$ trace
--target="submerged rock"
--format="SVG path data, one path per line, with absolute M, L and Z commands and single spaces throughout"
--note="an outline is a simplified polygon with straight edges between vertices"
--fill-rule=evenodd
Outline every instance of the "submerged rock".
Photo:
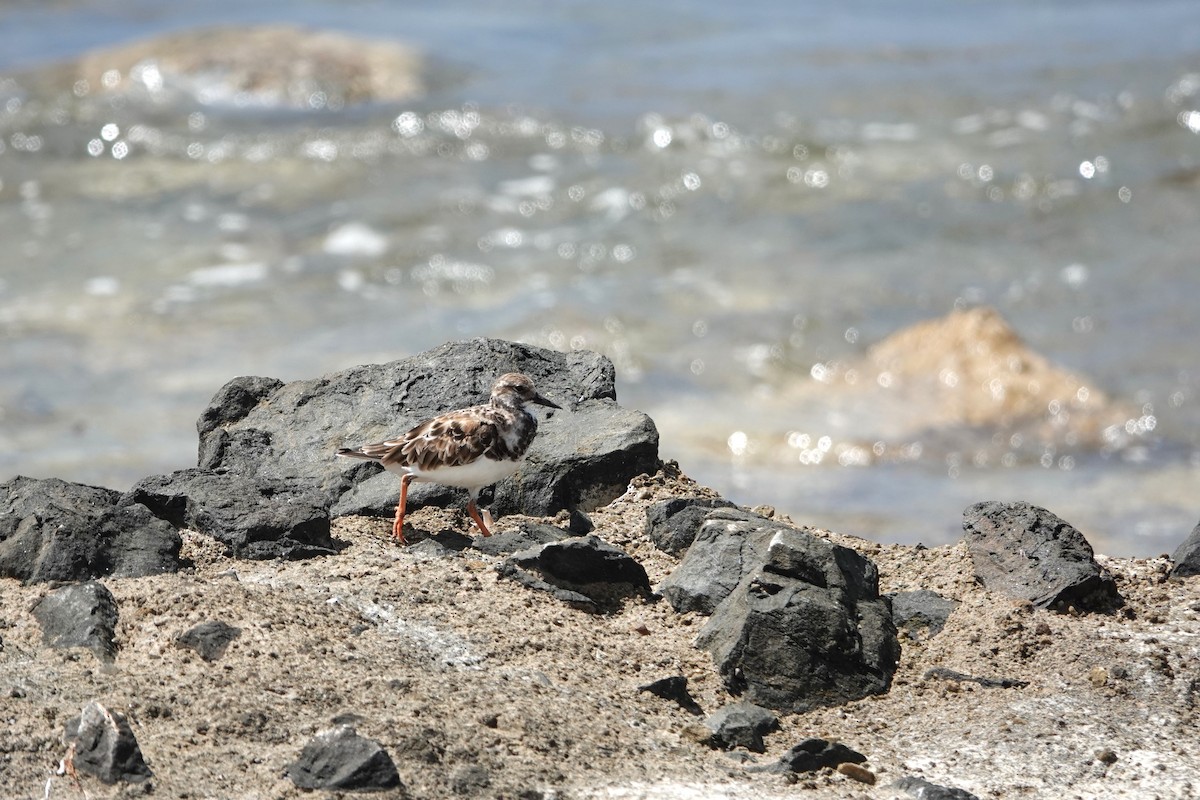
M 159 102 L 180 96 L 208 105 L 279 107 L 307 110 L 344 107 L 353 104 L 407 101 L 424 93 L 423 59 L 412 49 L 396 41 L 360 37 L 333 31 L 310 30 L 286 24 L 203 28 L 169 33 L 88 53 L 72 63 L 51 69 L 48 78 L 83 87 L 88 91 L 132 95 Z
M 638 692 L 646 692 L 661 698 L 674 701 L 683 709 L 697 716 L 703 715 L 703 711 L 688 689 L 688 681 L 686 677 L 678 675 L 666 677 L 638 687 Z
M 1024 502 L 1007 503 L 991 501 L 974 504 L 964 511 L 963 524 L 967 546 L 977 578 L 985 588 L 1018 599 L 1031 601 L 1037 607 L 1064 610 L 1070 605 L 1081 611 L 1110 611 L 1124 603 L 1113 580 L 1096 563 L 1091 546 L 1077 529 L 1047 510 Z

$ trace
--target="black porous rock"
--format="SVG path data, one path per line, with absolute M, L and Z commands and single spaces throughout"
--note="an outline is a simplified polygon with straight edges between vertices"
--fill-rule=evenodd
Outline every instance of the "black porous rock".
M 724 508 L 735 507 L 732 502 L 719 498 L 681 497 L 658 502 L 648 508 L 645 529 L 648 536 L 658 548 L 673 555 L 677 555 L 685 550 L 691 545 L 710 511 L 715 508 Z
M 298 759 L 287 767 L 286 774 L 299 788 L 350 791 L 365 791 L 395 788 L 402 783 L 392 759 L 378 742 L 360 736 L 352 725 L 343 724 L 320 732 L 304 747 Z
M 777 773 L 796 772 L 813 772 L 823 768 L 836 768 L 839 764 L 846 763 L 860 764 L 866 761 L 866 756 L 840 743 L 833 742 L 820 738 L 810 738 L 802 741 L 788 750 L 773 764 L 757 767 L 749 767 L 748 771 Z
M 697 716 L 703 715 L 702 709 L 688 690 L 688 682 L 686 676 L 669 676 L 638 687 L 638 692 L 647 692 L 661 698 L 674 701 L 683 709 Z
M 67 721 L 63 742 L 72 748 L 71 762 L 77 771 L 92 775 L 109 785 L 120 781 L 139 783 L 150 777 L 152 772 L 145 762 L 134 734 L 125 716 L 121 713 L 109 710 L 94 700 L 83 707 L 81 714 Z
M 761 753 L 765 752 L 764 735 L 779 728 L 779 720 L 775 714 L 766 709 L 748 702 L 738 702 L 724 706 L 706 719 L 705 724 L 712 733 L 711 740 L 714 746 L 726 749 L 743 747 L 753 752 Z
M 0 577 L 12 577 L 28 583 L 55 581 L 82 581 L 104 576 L 135 577 L 177 571 L 181 566 L 179 556 L 182 540 L 172 525 L 152 515 L 147 507 L 121 502 L 121 492 L 54 479 L 35 479 L 19 476 L 0 485 Z
M 911 795 L 918 800 L 980 800 L 977 796 L 963 789 L 946 787 L 932 783 L 922 778 L 911 776 L 905 776 L 894 782 L 893 786 Z
M 183 633 L 176 639 L 177 646 L 195 651 L 206 661 L 213 662 L 223 656 L 229 644 L 241 634 L 241 629 L 219 620 L 210 620 L 196 625 Z
M 732 592 L 722 601 L 698 636 L 697 645 L 710 651 L 729 691 L 759 705 L 779 711 L 801 713 L 817 707 L 837 705 L 888 690 L 900 650 L 888 600 L 878 593 L 878 573 L 873 563 L 856 552 L 806 532 L 788 528 L 773 534 L 759 567 L 751 569 Z
M 890 593 L 886 596 L 891 600 L 893 621 L 898 630 L 906 631 L 913 639 L 929 638 L 941 632 L 950 614 L 960 603 L 948 599 L 931 590 L 916 590 Z
M 1200 524 L 1198 524 L 1174 552 L 1171 557 L 1173 564 L 1170 576 L 1174 578 L 1182 578 L 1200 575 Z
M 180 527 L 186 527 L 211 536 L 226 544 L 234 556 L 247 559 L 302 558 L 335 553 L 335 545 L 331 538 L 327 495 L 311 481 L 303 478 L 266 477 L 192 468 L 145 478 L 136 484 L 127 495 L 128 500 L 148 506 L 153 513 Z
M 793 530 L 788 526 L 747 511 L 720 508 L 707 511 L 692 543 L 679 565 L 659 586 L 659 591 L 678 613 L 693 611 L 704 614 L 712 614 L 719 604 L 730 595 L 748 573 L 763 563 L 768 545 L 777 532 Z
M 1049 511 L 1025 502 L 1005 502 L 989 501 L 973 505 L 964 510 L 963 523 L 968 549 L 977 578 L 984 587 L 1016 599 L 1026 600 L 1041 608 L 1064 610 L 1069 606 L 1081 611 L 1110 612 L 1124 603 L 1113 580 L 1096 563 L 1091 546 L 1078 530 Z
M 495 533 L 488 537 L 480 537 L 473 540 L 471 546 L 475 549 L 486 554 L 496 556 L 510 554 L 569 538 L 573 535 L 560 528 L 547 524 L 522 521 L 515 528 Z
M 589 609 L 611 605 L 631 589 L 649 595 L 650 589 L 649 579 L 642 565 L 623 551 L 592 535 L 563 539 L 532 547 L 515 553 L 496 567 L 500 575 L 511 578 L 531 588 L 549 592 L 561 600 Z
M 112 663 L 117 651 L 115 634 L 118 617 L 117 602 L 107 588 L 97 580 L 62 587 L 49 593 L 36 602 L 31 611 L 42 629 L 44 642 L 51 647 L 60 649 L 82 647 L 90 649 L 103 661 Z
M 531 375 L 540 393 L 564 407 L 560 410 L 538 410 L 540 430 L 518 474 L 497 484 L 488 506 L 495 515 L 518 512 L 545 517 L 564 509 L 590 510 L 616 499 L 636 475 L 655 472 L 658 466 L 658 433 L 648 416 L 618 406 L 615 393 L 615 370 L 608 358 L 586 351 L 562 353 L 495 339 L 452 342 L 412 357 L 384 364 L 361 366 L 315 379 L 285 383 L 263 378 L 236 378 L 219 391 L 199 420 L 199 468 L 274 478 L 310 475 L 327 494 L 335 516 L 359 513 L 390 514 L 399 492 L 395 475 L 380 475 L 378 465 L 334 456 L 338 446 L 353 446 L 397 436 L 423 420 L 449 410 L 486 402 L 494 379 L 513 370 Z M 412 507 L 465 503 L 465 492 L 435 484 L 415 485 L 408 501 Z

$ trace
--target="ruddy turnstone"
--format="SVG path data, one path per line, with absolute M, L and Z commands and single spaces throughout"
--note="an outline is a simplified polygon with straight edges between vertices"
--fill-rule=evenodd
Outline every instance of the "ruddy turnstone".
M 467 489 L 471 495 L 466 509 L 484 537 L 491 535 L 476 505 L 481 489 L 515 473 L 537 433 L 537 420 L 529 408 L 530 404 L 562 408 L 536 392 L 532 379 L 521 373 L 507 373 L 493 383 L 489 403 L 446 413 L 420 423 L 400 437 L 352 449 L 340 448 L 336 455 L 380 462 L 384 468 L 401 476 L 401 489 L 392 532 L 400 544 L 405 544 L 403 525 L 408 488 L 412 480 L 430 482 Z

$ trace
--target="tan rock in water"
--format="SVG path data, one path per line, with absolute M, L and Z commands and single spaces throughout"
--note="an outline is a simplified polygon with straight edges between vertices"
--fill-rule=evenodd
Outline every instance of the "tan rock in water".
M 1053 425 L 1057 416 L 1080 438 L 1093 439 L 1106 426 L 1125 419 L 1123 413 L 1115 413 L 1113 401 L 1090 380 L 1053 364 L 1050 360 L 1029 348 L 1007 321 L 992 307 L 976 307 L 910 326 L 882 340 L 868 351 L 867 362 L 876 369 L 880 385 L 900 392 L 918 391 L 930 402 L 930 421 L 945 425 L 1007 426 L 1039 419 Z
M 196 95 L 200 101 L 256 104 L 300 108 L 347 105 L 368 102 L 398 102 L 421 95 L 424 90 L 421 74 L 422 60 L 416 52 L 399 42 L 363 38 L 332 31 L 316 31 L 285 25 L 248 27 L 219 27 L 177 32 L 91 52 L 58 71 L 87 92 L 144 90 L 152 93 L 178 91 Z

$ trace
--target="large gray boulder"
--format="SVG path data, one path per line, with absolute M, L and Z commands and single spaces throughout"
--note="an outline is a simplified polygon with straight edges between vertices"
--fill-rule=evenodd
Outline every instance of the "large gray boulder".
M 301 478 L 269 477 L 188 468 L 165 476 L 151 476 L 137 483 L 128 494 L 129 500 L 142 504 L 172 524 L 205 533 L 225 543 L 234 556 L 254 559 L 279 558 L 300 558 L 333 553 L 327 495 L 312 480 Z
M 335 449 L 395 437 L 424 419 L 449 410 L 486 402 L 494 379 L 506 372 L 519 371 L 531 375 L 540 393 L 561 405 L 563 410 L 537 410 L 541 419 L 538 434 L 519 473 L 497 485 L 489 506 L 493 513 L 551 514 L 563 509 L 591 509 L 619 497 L 634 476 L 658 469 L 658 434 L 649 416 L 616 405 L 614 365 L 600 354 L 583 351 L 561 353 L 491 338 L 449 343 L 416 356 L 384 364 L 359 366 L 316 379 L 282 383 L 271 378 L 235 378 L 216 394 L 198 422 L 200 469 L 277 478 L 308 475 L 328 495 L 333 515 L 390 513 L 398 494 L 398 480 L 372 463 L 336 458 Z M 412 508 L 425 504 L 446 505 L 466 500 L 463 491 L 430 484 L 414 484 L 408 500 Z
M 1113 581 L 1096 563 L 1091 546 L 1078 530 L 1048 510 L 1023 502 L 988 501 L 972 505 L 964 511 L 963 520 L 966 541 L 976 577 L 986 589 L 1020 600 L 1027 600 L 1037 607 L 1061 610 L 1072 607 L 1082 611 L 1110 611 L 1124 603 Z
M 777 533 L 793 530 L 789 526 L 769 520 L 757 514 L 736 509 L 718 508 L 706 510 L 682 563 L 659 585 L 659 591 L 679 613 L 692 611 L 708 615 L 737 588 L 746 575 L 763 564 L 769 543 Z
M 800 530 L 782 529 L 772 535 L 762 559 L 718 605 L 696 642 L 710 652 L 730 691 L 758 705 L 780 711 L 800 713 L 821 706 L 836 705 L 888 690 L 900 652 L 888 600 L 878 594 L 878 571 L 870 561 L 854 551 Z
M 1177 548 L 1173 553 L 1171 557 L 1173 565 L 1170 575 L 1175 578 L 1182 578 L 1200 575 L 1200 524 L 1197 524 L 1190 534 Z
M 179 556 L 182 540 L 173 526 L 155 516 L 143 505 L 122 500 L 121 492 L 54 479 L 36 479 L 19 476 L 0 485 L 0 575 L 28 582 L 79 581 L 103 576 L 134 577 L 177 571 L 181 565 Z

